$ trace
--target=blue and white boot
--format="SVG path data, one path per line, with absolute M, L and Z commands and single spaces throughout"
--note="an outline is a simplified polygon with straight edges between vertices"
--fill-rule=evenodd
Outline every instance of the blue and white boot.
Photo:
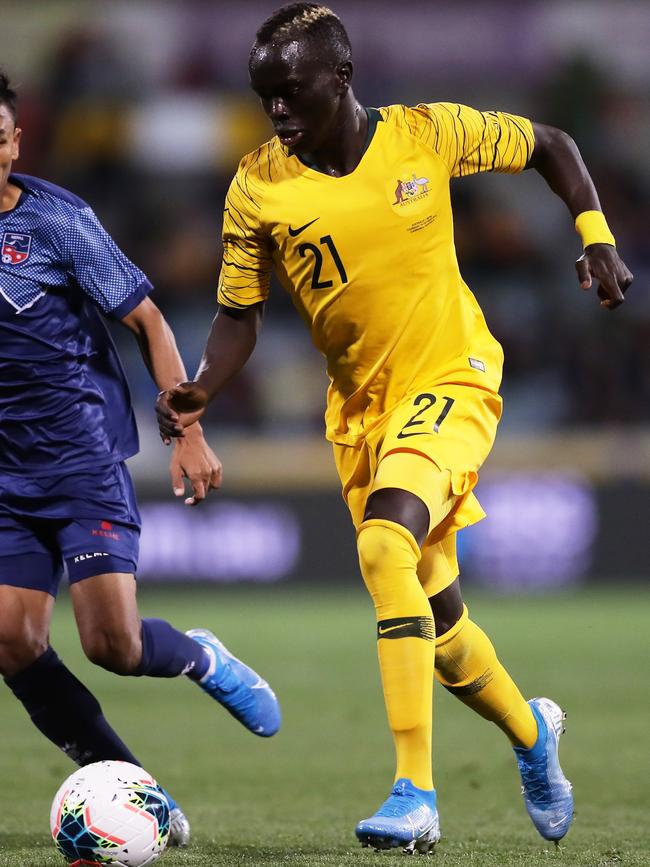
M 400 778 L 395 783 L 389 796 L 373 816 L 358 823 L 355 830 L 355 834 L 363 846 L 379 850 L 401 847 L 408 855 L 417 852 L 427 854 L 440 839 L 439 819 L 436 804 L 436 792 L 419 789 L 407 778 Z
M 169 845 L 177 847 L 185 847 L 190 843 L 191 831 L 189 822 L 187 818 L 180 808 L 177 805 L 170 813 L 170 824 Z
M 538 740 L 531 749 L 514 748 L 522 783 L 522 793 L 526 808 L 538 832 L 547 840 L 558 841 L 563 838 L 569 829 L 573 816 L 573 800 L 571 783 L 565 777 L 559 762 L 559 738 L 564 730 L 563 723 L 566 715 L 556 703 L 546 698 L 534 698 L 528 702 L 538 723 Z
M 170 828 L 168 842 L 168 846 L 185 847 L 190 843 L 191 831 L 189 822 L 182 810 L 166 790 L 162 789 L 168 802 L 170 813 Z
M 207 629 L 191 629 L 186 634 L 202 645 L 210 660 L 209 668 L 203 677 L 196 683 L 210 696 L 221 704 L 239 721 L 254 734 L 264 737 L 270 737 L 279 730 L 281 722 L 281 713 L 278 701 L 272 689 L 258 674 L 230 653 L 224 645 Z

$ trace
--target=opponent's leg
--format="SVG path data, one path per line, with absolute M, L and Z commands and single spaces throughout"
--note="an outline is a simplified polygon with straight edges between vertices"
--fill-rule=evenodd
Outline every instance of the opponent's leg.
M 175 677 L 186 673 L 191 679 L 200 679 L 208 669 L 209 661 L 201 646 L 163 620 L 145 618 L 140 620 L 136 598 L 136 582 L 132 573 L 106 573 L 72 581 L 70 588 L 76 621 L 84 654 L 94 663 L 116 674 L 159 677 Z
M 397 761 L 394 787 L 388 799 L 373 816 L 360 822 L 355 831 L 362 844 L 382 848 L 401 846 L 409 850 L 427 851 L 439 838 L 439 827 L 431 768 L 432 691 L 431 679 L 434 653 L 433 620 L 428 600 L 417 578 L 417 564 L 420 556 L 419 543 L 426 536 L 429 520 L 427 506 L 414 495 L 404 490 L 383 487 L 369 496 L 365 517 L 358 529 L 357 541 L 361 571 L 376 609 L 379 664 L 389 723 L 394 739 Z
M 97 700 L 63 663 L 49 643 L 49 627 L 54 599 L 50 592 L 0 585 L 0 670 L 7 685 L 25 708 L 35 726 L 78 765 L 84 765 L 103 760 L 119 760 L 142 765 L 108 723 Z M 166 791 L 171 813 L 171 828 L 170 841 L 172 845 L 186 845 L 190 836 L 189 822 L 175 802 Z
M 7 685 L 23 705 L 37 728 L 51 741 L 80 765 L 109 758 L 139 763 L 105 720 L 97 700 L 63 663 L 49 644 L 49 626 L 54 598 L 47 592 L 4 585 L 0 587 L 0 669 Z
M 235 657 L 208 630 L 192 630 L 186 635 L 163 620 L 151 618 L 140 619 L 136 599 L 136 583 L 133 574 L 115 572 L 81 578 L 71 574 L 71 593 L 82 646 L 89 659 L 115 673 L 125 675 L 164 677 L 174 677 L 185 674 L 221 704 L 251 731 L 261 736 L 271 736 L 279 729 L 281 718 L 279 704 L 270 686 L 251 669 Z
M 48 591 L 23 588 L 0 583 L 0 673 L 5 677 L 11 677 L 28 667 L 47 650 L 49 642 L 49 630 L 55 598 Z

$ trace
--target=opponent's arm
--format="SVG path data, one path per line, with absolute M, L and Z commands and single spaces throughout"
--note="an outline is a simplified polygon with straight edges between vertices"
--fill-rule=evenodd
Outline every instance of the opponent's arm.
M 176 383 L 186 378 L 186 372 L 171 329 L 157 306 L 147 297 L 128 313 L 121 321 L 136 337 L 145 363 L 157 387 L 162 390 L 170 388 Z M 187 477 L 192 484 L 193 495 L 184 501 L 189 505 L 195 505 L 204 499 L 211 488 L 218 488 L 221 483 L 222 468 L 219 460 L 204 440 L 201 426 L 196 422 L 188 431 L 185 441 L 177 441 L 170 463 L 170 473 L 174 492 L 178 497 L 184 494 L 183 476 Z
M 564 201 L 576 222 L 576 228 L 583 238 L 584 254 L 575 262 L 581 288 L 586 290 L 592 287 L 592 277 L 599 281 L 598 295 L 604 308 L 614 309 L 624 301 L 624 294 L 634 277 L 617 253 L 613 237 L 606 224 L 595 186 L 573 139 L 563 131 L 543 124 L 533 123 L 535 146 L 526 168 L 533 168 L 539 172 L 553 191 Z
M 198 370 L 193 381 L 183 382 L 160 393 L 156 403 L 156 409 L 161 437 L 165 443 L 170 443 L 170 437 L 182 438 L 186 428 L 200 418 L 208 404 L 231 378 L 241 370 L 252 353 L 256 344 L 263 317 L 264 302 L 260 302 L 243 309 L 238 309 L 221 306 L 214 318 Z

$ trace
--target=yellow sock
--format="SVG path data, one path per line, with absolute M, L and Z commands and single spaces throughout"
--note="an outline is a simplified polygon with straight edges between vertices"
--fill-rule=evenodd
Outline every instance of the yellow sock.
M 435 666 L 436 678 L 453 694 L 487 720 L 494 722 L 505 732 L 514 746 L 532 747 L 537 739 L 537 724 L 530 708 L 510 676 L 497 658 L 493 645 L 483 631 L 468 618 L 467 608 L 464 608 L 463 616 L 451 629 L 436 639 Z
M 397 760 L 396 779 L 406 777 L 421 789 L 433 789 L 431 762 L 432 700 L 431 672 L 434 664 L 435 639 L 433 618 L 427 596 L 420 584 L 416 572 L 420 551 L 413 537 L 406 528 L 396 523 L 379 519 L 372 519 L 362 523 L 358 529 L 357 542 L 362 575 L 374 602 L 377 618 L 378 652 L 382 683 L 389 724 L 394 738 Z

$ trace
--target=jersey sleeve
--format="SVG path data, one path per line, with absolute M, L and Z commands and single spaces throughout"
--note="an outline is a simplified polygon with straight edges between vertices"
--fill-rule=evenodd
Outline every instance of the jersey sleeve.
M 67 269 L 84 293 L 105 313 L 116 319 L 121 319 L 143 300 L 153 287 L 142 271 L 127 258 L 103 227 L 90 207 L 76 211 L 66 233 Z
M 487 171 L 510 173 L 519 173 L 526 167 L 534 149 L 534 135 L 531 121 L 523 117 L 498 111 L 481 111 L 460 104 L 450 103 L 420 104 L 411 110 L 408 125 L 413 133 L 438 153 L 448 167 L 451 177 L 458 177 Z
M 254 154 L 242 161 L 227 193 L 224 211 L 222 239 L 223 245 L 223 258 L 218 287 L 217 301 L 225 306 L 243 309 L 268 298 L 272 268 L 272 248 L 270 239 L 263 231 L 260 217 L 262 204 L 263 186 L 256 174 L 256 160 Z

